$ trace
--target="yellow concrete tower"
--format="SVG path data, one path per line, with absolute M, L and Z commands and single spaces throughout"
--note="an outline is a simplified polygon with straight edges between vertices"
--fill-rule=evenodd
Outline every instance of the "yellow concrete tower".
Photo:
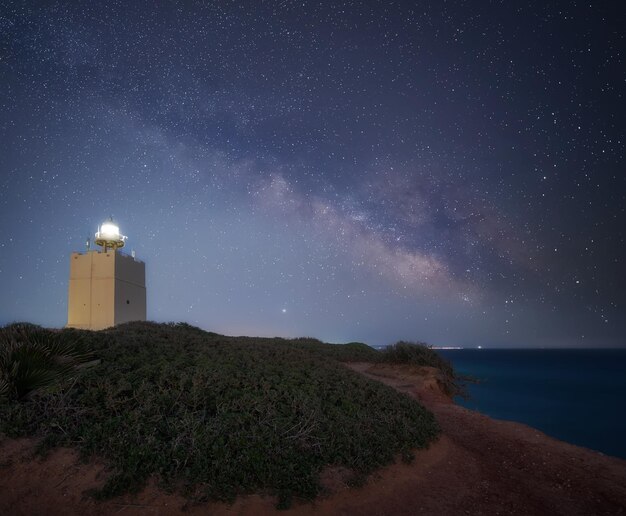
M 128 321 L 146 320 L 146 303 L 145 264 L 134 258 L 118 250 L 124 246 L 127 237 L 120 234 L 118 226 L 111 219 L 100 226 L 95 236 L 95 243 L 103 249 L 90 251 L 89 246 L 86 253 L 75 252 L 71 254 L 68 305 L 68 327 L 97 330 L 113 326 Z

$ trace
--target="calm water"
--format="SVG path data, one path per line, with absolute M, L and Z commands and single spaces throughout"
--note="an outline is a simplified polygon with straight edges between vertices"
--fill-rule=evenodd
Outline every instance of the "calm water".
M 495 418 L 523 422 L 559 439 L 626 459 L 626 349 L 614 350 L 443 350 L 439 352 L 453 363 L 456 371 L 481 379 L 482 383 L 469 385 L 470 401 L 457 400 L 459 404 Z

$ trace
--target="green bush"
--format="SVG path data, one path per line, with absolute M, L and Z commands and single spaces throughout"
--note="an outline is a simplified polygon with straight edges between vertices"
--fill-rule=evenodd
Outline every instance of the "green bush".
M 78 367 L 90 361 L 92 357 L 76 340 L 64 338 L 64 336 L 27 323 L 16 323 L 0 328 L 0 398 L 21 399 L 40 389 L 53 387 L 61 381 L 76 372 Z
M 225 337 L 182 324 L 158 324 L 146 322 L 125 324 L 109 330 L 97 332 L 62 330 L 62 339 L 80 338 L 102 362 L 78 376 L 73 386 L 54 392 L 39 392 L 22 402 L 0 403 L 0 430 L 8 435 L 39 435 L 43 448 L 59 444 L 79 446 L 84 456 L 97 454 L 110 462 L 113 473 L 99 494 L 106 497 L 141 488 L 148 477 L 156 475 L 166 488 L 180 488 L 193 499 L 232 499 L 239 493 L 264 491 L 279 494 L 279 505 L 286 506 L 294 495 L 310 499 L 320 492 L 319 473 L 327 465 L 350 467 L 357 479 L 392 461 L 399 453 L 405 458 L 411 449 L 426 447 L 440 432 L 432 414 L 410 397 L 344 368 L 337 360 L 380 356 L 376 351 L 361 344 L 331 345 L 310 339 L 293 340 Z
M 363 343 L 353 342 L 345 344 L 331 344 L 322 342 L 317 339 L 306 337 L 291 339 L 272 339 L 275 344 L 281 345 L 295 349 L 300 349 L 311 353 L 319 357 L 332 359 L 342 362 L 377 362 L 380 358 L 379 353 L 373 348 Z
M 464 382 L 466 378 L 456 375 L 450 362 L 445 359 L 429 346 L 423 343 L 416 343 L 400 341 L 384 349 L 381 354 L 380 359 L 383 362 L 399 364 L 408 364 L 418 366 L 426 366 L 438 369 L 442 375 L 443 388 L 448 395 L 453 396 L 458 395 L 465 396 Z

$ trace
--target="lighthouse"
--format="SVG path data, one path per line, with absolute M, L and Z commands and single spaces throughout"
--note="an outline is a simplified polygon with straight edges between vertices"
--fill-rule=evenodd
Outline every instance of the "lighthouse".
M 96 232 L 94 242 L 101 249 L 93 250 L 87 248 L 86 252 L 72 252 L 70 259 L 70 271 L 68 301 L 68 320 L 67 327 L 83 329 L 98 330 L 110 327 L 125 322 L 146 320 L 146 299 L 145 266 L 144 262 L 137 260 L 134 255 L 125 254 L 121 250 L 125 245 L 127 237 L 120 234 L 119 226 L 115 224 L 112 218 L 100 226 Z

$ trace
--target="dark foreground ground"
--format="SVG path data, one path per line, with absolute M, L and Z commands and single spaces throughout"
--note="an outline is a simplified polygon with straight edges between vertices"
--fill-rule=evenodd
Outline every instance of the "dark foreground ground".
M 344 480 L 347 476 L 339 469 L 329 469 L 324 476 L 324 483 L 333 494 L 312 504 L 296 502 L 286 514 L 388 515 L 392 514 L 475 515 L 626 515 L 626 461 L 561 442 L 525 425 L 494 420 L 451 403 L 438 389 L 428 371 L 405 366 L 360 364 L 350 364 L 352 369 L 415 397 L 434 412 L 443 431 L 441 438 L 427 450 L 417 452 L 413 464 L 396 464 L 373 474 L 362 488 L 348 488 Z M 74 450 L 62 449 L 51 452 L 46 459 L 32 459 L 33 440 L 4 440 L 0 443 L 0 514 L 127 514 L 158 515 L 177 514 L 254 515 L 275 513 L 276 500 L 270 497 L 253 496 L 241 497 L 232 505 L 214 503 L 189 506 L 182 497 L 161 492 L 152 484 L 138 495 L 130 495 L 99 503 L 85 493 L 89 490 L 102 485 L 108 474 L 104 465 L 94 461 L 81 465 Z

